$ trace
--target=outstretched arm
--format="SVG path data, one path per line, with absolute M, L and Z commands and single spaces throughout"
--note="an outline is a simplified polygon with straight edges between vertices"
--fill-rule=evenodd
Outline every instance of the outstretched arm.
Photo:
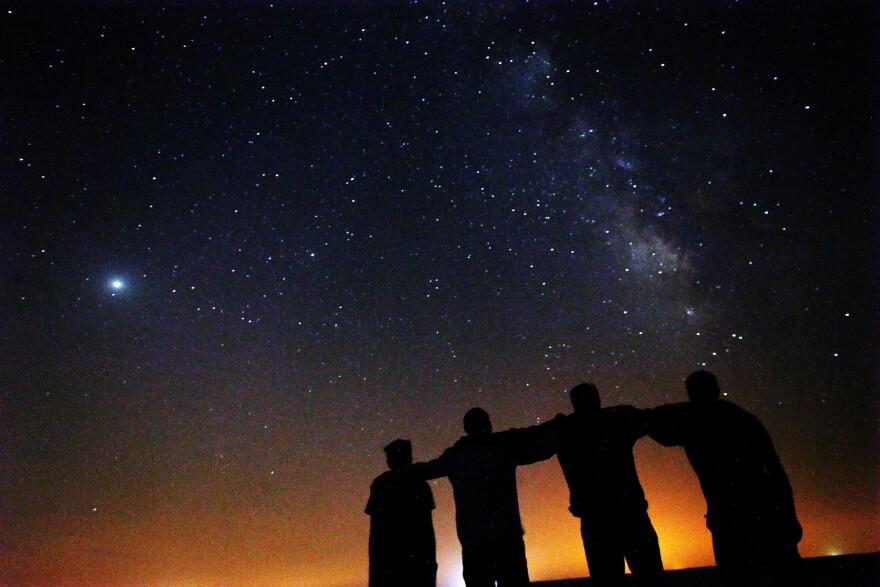
M 448 476 L 449 472 L 447 452 L 444 452 L 440 457 L 426 462 L 415 463 L 407 467 L 408 472 L 418 478 L 424 480 L 429 480 Z
M 658 443 L 665 446 L 681 446 L 685 444 L 686 436 L 686 411 L 689 407 L 685 404 L 669 404 L 644 411 L 648 435 Z
M 517 465 L 526 465 L 545 460 L 556 454 L 558 443 L 558 432 L 563 417 L 558 416 L 553 419 L 541 424 L 521 429 L 511 429 L 500 434 L 507 435 Z

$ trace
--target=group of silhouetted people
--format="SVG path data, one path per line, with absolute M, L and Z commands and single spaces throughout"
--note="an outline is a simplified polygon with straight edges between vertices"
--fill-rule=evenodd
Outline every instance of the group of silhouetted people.
M 797 520 L 790 483 L 765 429 L 755 416 L 721 398 L 717 378 L 707 371 L 696 371 L 685 380 L 689 402 L 642 410 L 626 405 L 602 408 L 597 388 L 584 382 L 569 391 L 574 413 L 528 428 L 493 432 L 489 415 L 480 408 L 469 409 L 464 418 L 465 435 L 433 461 L 413 464 L 410 441 L 396 440 L 385 448 L 389 470 L 374 480 L 366 512 L 370 517 L 370 587 L 435 587 L 437 569 L 432 514 L 434 500 L 427 480 L 447 476 L 453 488 L 457 530 L 462 549 L 463 575 L 467 587 L 524 587 L 529 581 L 517 493 L 516 467 L 547 459 L 556 454 L 570 491 L 570 512 L 581 520 L 581 533 L 592 583 L 599 587 L 620 585 L 628 562 L 636 587 L 664 586 L 665 582 L 658 538 L 648 515 L 648 505 L 636 471 L 632 448 L 646 434 L 664 446 L 682 446 L 699 480 L 707 505 L 706 524 L 711 532 L 716 563 L 728 585 L 765 587 L 795 584 L 801 526 Z

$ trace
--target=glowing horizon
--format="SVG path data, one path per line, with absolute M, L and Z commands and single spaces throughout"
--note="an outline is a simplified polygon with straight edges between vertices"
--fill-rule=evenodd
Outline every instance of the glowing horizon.
M 75 535 L 43 544 L 43 555 L 14 565 L 12 571 L 32 578 L 27 584 L 36 587 L 63 584 L 69 577 L 78 577 L 78 584 L 111 587 L 195 587 L 220 582 L 227 586 L 280 587 L 294 584 L 315 587 L 366 586 L 368 519 L 354 498 L 343 512 L 326 504 L 308 516 L 314 525 L 281 521 L 276 514 L 210 513 L 185 521 L 178 519 L 186 511 L 169 512 L 146 523 L 131 524 L 121 520 L 109 525 L 81 525 Z M 714 565 L 710 536 L 702 518 L 705 508 L 698 484 L 681 450 L 654 446 L 649 439 L 637 444 L 638 465 L 667 570 Z M 533 581 L 588 577 L 577 521 L 567 510 L 568 494 L 556 458 L 517 470 L 530 576 Z M 880 543 L 872 533 L 871 507 L 866 505 L 862 517 L 849 513 L 845 519 L 861 521 L 835 527 L 833 538 L 827 531 L 839 514 L 813 504 L 795 485 L 796 500 L 805 535 L 800 547 L 802 557 L 827 556 L 831 547 L 838 554 L 855 554 L 878 551 Z M 434 521 L 438 542 L 438 587 L 460 587 L 460 553 L 454 527 L 454 506 L 447 480 L 431 482 L 437 504 Z M 321 514 L 335 518 L 331 527 L 317 525 Z M 338 536 L 333 528 L 348 528 L 349 535 Z M 365 499 L 369 481 L 359 487 Z M 55 534 L 51 528 L 44 528 L 47 536 Z

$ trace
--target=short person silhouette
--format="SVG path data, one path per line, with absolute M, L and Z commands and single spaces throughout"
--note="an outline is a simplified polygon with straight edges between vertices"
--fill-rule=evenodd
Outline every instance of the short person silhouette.
M 432 492 L 428 484 L 406 472 L 407 468 L 412 463 L 411 442 L 399 439 L 390 443 L 385 449 L 389 470 L 376 478 L 372 483 L 366 513 L 371 516 L 369 543 L 369 587 L 435 587 L 437 571 L 435 541 L 431 511 L 435 508 Z
M 418 477 L 425 479 L 448 477 L 452 485 L 455 504 L 457 533 L 462 547 L 463 573 L 467 587 L 495 587 L 528 587 L 529 581 L 516 484 L 516 467 L 550 458 L 555 452 L 552 421 L 538 426 L 493 433 L 488 413 L 477 407 L 466 412 L 463 423 L 466 434 L 434 460 L 412 466 Z
M 802 530 L 796 515 L 791 486 L 767 432 L 756 417 L 733 403 L 720 399 L 720 390 L 716 376 L 706 371 L 697 371 L 686 379 L 689 403 L 662 406 L 650 411 L 649 425 L 651 437 L 666 446 L 684 446 L 686 454 L 699 480 L 707 505 L 706 525 L 711 532 L 716 563 L 730 586 L 777 586 L 795 584 L 797 562 L 800 558 L 797 545 L 802 536 Z
M 633 453 L 634 444 L 648 432 L 646 412 L 627 405 L 601 408 L 598 391 L 593 384 L 583 383 L 574 387 L 569 394 L 575 413 L 563 418 L 558 417 L 558 458 L 570 491 L 570 512 L 581 520 L 581 532 L 591 578 L 596 587 L 624 585 L 625 561 L 629 564 L 635 585 L 641 587 L 666 585 L 657 536 L 647 512 L 647 502 L 637 474 Z

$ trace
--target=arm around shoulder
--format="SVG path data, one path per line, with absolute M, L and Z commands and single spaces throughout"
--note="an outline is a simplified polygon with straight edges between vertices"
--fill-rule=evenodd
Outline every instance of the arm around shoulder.
M 516 435 L 515 445 L 516 461 L 518 465 L 528 465 L 551 458 L 556 453 L 558 444 L 558 432 L 563 420 L 558 417 L 541 424 L 522 429 L 514 429 L 507 431 Z
M 652 409 L 642 410 L 648 435 L 659 444 L 666 446 L 681 446 L 685 444 L 686 436 L 686 404 L 667 404 Z
M 415 463 L 407 467 L 409 473 L 417 478 L 425 481 L 448 476 L 448 448 L 440 457 L 426 462 L 421 462 Z

